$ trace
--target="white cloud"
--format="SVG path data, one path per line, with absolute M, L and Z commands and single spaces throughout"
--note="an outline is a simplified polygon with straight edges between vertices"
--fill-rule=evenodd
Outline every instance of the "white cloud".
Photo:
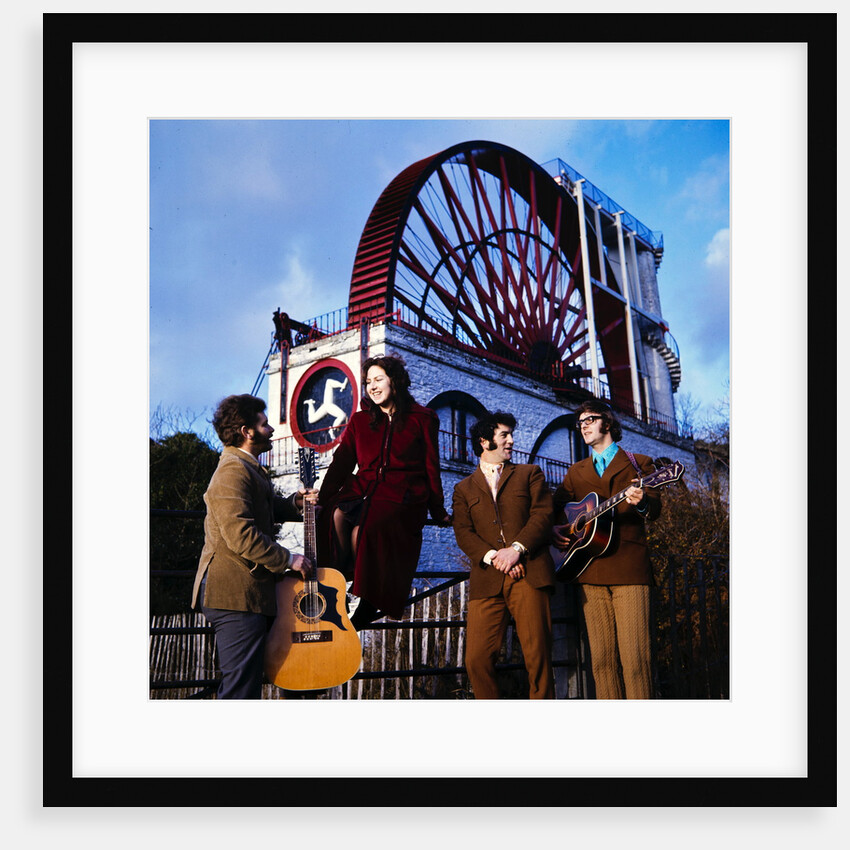
M 707 267 L 712 268 L 724 269 L 728 270 L 729 260 L 729 243 L 730 233 L 729 228 L 723 228 L 715 233 L 707 247 L 704 262 Z

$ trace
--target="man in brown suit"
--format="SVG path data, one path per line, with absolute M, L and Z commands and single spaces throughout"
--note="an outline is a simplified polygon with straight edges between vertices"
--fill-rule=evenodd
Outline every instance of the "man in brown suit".
M 659 516 L 661 509 L 660 492 L 651 488 L 640 488 L 631 483 L 655 471 L 652 459 L 646 455 L 630 453 L 618 446 L 623 431 L 610 407 L 600 400 L 590 400 L 581 404 L 576 411 L 576 425 L 591 453 L 589 457 L 571 465 L 555 495 L 555 506 L 558 514 L 566 503 L 580 501 L 594 491 L 601 502 L 624 490 L 626 498 L 614 510 L 612 538 L 605 552 L 593 561 L 578 578 L 583 611 L 590 648 L 592 673 L 598 699 L 648 699 L 652 697 L 652 685 L 649 620 L 652 574 L 644 522 Z M 557 525 L 555 531 L 556 546 L 569 542 L 569 538 L 560 536 Z
M 286 499 L 276 495 L 267 471 L 259 464 L 259 456 L 270 449 L 273 432 L 265 413 L 266 402 L 250 394 L 229 396 L 221 401 L 213 417 L 213 425 L 224 446 L 218 465 L 204 496 L 207 510 L 204 524 L 205 540 L 193 588 L 192 608 L 200 608 L 214 629 L 222 679 L 218 699 L 259 699 L 261 695 L 266 636 L 276 614 L 275 580 L 290 569 L 306 574 L 309 564 L 302 555 L 291 553 L 276 542 L 274 523 L 302 520 L 303 498 L 315 501 L 317 490 L 302 490 Z
M 554 699 L 554 679 L 552 667 L 552 627 L 550 601 L 555 581 L 554 566 L 549 550 L 553 513 L 553 497 L 538 465 L 511 463 L 515 418 L 512 414 L 499 411 L 482 416 L 471 430 L 472 446 L 481 463 L 474 473 L 457 484 L 453 496 L 453 527 L 458 545 L 471 561 L 465 664 L 475 699 L 498 699 L 495 664 L 504 639 L 509 618 L 513 616 L 528 675 L 530 699 Z

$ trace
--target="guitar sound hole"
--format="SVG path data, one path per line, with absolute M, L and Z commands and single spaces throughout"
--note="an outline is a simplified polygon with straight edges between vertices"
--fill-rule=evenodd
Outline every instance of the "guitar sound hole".
M 580 533 L 584 528 L 586 524 L 586 517 L 583 515 L 577 518 L 574 525 L 574 530 L 576 534 Z
M 303 622 L 314 623 L 319 621 L 326 609 L 326 601 L 320 593 L 301 592 L 294 601 L 294 610 L 297 618 Z

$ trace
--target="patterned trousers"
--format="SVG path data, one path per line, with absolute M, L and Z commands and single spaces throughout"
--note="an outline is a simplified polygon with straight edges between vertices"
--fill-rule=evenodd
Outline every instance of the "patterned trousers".
M 599 585 L 581 584 L 581 597 L 591 656 L 591 665 L 597 699 L 652 699 L 652 684 L 649 623 L 650 589 L 647 585 Z

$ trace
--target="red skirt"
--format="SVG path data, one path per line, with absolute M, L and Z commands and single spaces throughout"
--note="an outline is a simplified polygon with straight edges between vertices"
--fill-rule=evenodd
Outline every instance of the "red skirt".
M 345 565 L 337 565 L 336 542 L 332 518 L 336 508 L 342 509 L 354 526 L 359 520 L 360 528 L 354 562 L 352 593 L 376 606 L 381 612 L 395 619 L 400 619 L 403 615 L 421 552 L 423 530 L 427 517 L 427 506 L 423 504 L 406 504 L 372 497 L 360 505 L 356 502 L 348 501 L 330 504 L 320 512 L 318 549 L 319 565 L 334 564 L 337 570 Z

